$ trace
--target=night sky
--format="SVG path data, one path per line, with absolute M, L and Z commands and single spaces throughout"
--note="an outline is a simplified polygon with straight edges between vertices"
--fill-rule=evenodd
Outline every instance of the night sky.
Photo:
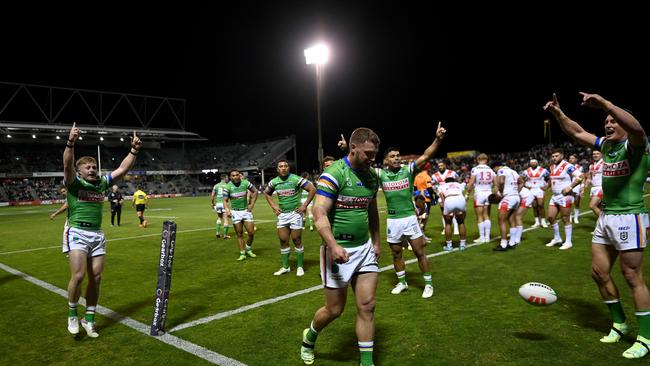
M 335 148 L 340 132 L 348 135 L 355 127 L 367 126 L 379 133 L 383 148 L 394 145 L 400 146 L 403 154 L 420 153 L 431 142 L 438 119 L 449 131 L 441 152 L 474 149 L 490 152 L 526 150 L 530 146 L 544 142 L 542 121 L 549 117 L 541 108 L 555 91 L 565 111 L 593 131 L 600 131 L 604 115 L 579 107 L 579 91 L 597 92 L 635 113 L 642 123 L 650 118 L 647 88 L 650 80 L 649 27 L 640 8 L 571 9 L 547 1 L 531 8 L 469 7 L 449 11 L 437 5 L 400 2 L 378 5 L 373 2 L 275 2 L 255 5 L 178 5 L 171 7 L 106 3 L 106 8 L 46 8 L 2 9 L 2 51 L 0 59 L 0 81 L 6 81 L 174 97 L 187 99 L 187 129 L 218 143 L 251 142 L 296 133 L 301 167 L 315 166 L 317 148 L 315 78 L 314 66 L 305 65 L 303 49 L 321 40 L 330 45 L 332 56 L 325 70 L 322 103 L 324 153 L 338 154 Z M 553 139 L 560 139 L 561 133 L 555 125 Z

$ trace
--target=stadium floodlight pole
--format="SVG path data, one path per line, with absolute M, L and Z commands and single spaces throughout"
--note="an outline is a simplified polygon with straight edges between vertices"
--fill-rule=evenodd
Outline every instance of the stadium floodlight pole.
M 305 49 L 304 53 L 307 65 L 315 64 L 316 70 L 316 91 L 317 113 L 318 141 L 318 164 L 322 164 L 323 154 L 322 142 L 320 100 L 322 72 L 321 67 L 329 60 L 329 48 L 323 44 L 318 44 L 318 45 Z

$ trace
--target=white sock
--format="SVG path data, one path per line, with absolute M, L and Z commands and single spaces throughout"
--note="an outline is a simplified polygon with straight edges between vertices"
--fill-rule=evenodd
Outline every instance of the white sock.
M 490 240 L 491 225 L 491 221 L 489 220 L 485 220 L 484 223 L 484 231 L 485 229 L 484 235 L 484 239 L 488 241 Z
M 559 229 L 559 224 L 560 223 L 556 222 L 551 226 L 553 227 L 554 235 L 554 240 L 558 240 L 561 241 L 561 239 Z
M 446 243 L 447 247 L 451 247 L 452 245 L 452 241 L 446 241 Z
M 460 240 L 460 246 L 466 246 L 466 240 Z
M 479 237 L 482 242 L 484 238 L 484 222 L 479 222 L 478 225 Z
M 535 217 L 535 224 L 539 224 L 540 222 L 539 217 Z
M 517 229 L 516 236 L 516 241 L 517 243 L 521 242 L 522 234 L 523 230 L 523 226 L 517 226 L 516 229 Z
M 546 218 L 542 218 L 541 220 L 542 224 L 547 224 L 546 220 L 544 219 Z
M 564 228 L 565 229 L 566 243 L 572 243 L 572 225 L 565 225 Z
M 506 248 L 508 245 L 508 244 L 507 240 L 502 239 L 500 243 L 500 245 L 502 248 Z
M 578 219 L 580 214 L 580 210 L 577 208 L 575 209 L 574 210 L 574 219 Z

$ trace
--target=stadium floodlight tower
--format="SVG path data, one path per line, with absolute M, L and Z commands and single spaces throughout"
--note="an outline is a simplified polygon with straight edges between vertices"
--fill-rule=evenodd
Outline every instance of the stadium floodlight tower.
M 304 53 L 307 65 L 315 64 L 316 70 L 316 91 L 317 113 L 318 143 L 318 163 L 321 164 L 323 159 L 322 137 L 321 126 L 320 96 L 321 92 L 321 80 L 322 72 L 321 67 L 329 60 L 329 49 L 326 45 L 322 43 L 306 49 L 305 48 Z

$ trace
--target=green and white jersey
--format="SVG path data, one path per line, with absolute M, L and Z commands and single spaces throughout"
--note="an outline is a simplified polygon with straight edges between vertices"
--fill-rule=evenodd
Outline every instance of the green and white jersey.
M 230 198 L 231 206 L 232 210 L 246 210 L 248 204 L 247 195 L 247 191 L 249 190 L 253 191 L 254 187 L 248 180 L 242 179 L 238 185 L 235 185 L 232 181 L 228 182 L 224 190 L 223 198 L 224 197 Z
M 650 147 L 647 138 L 642 146 L 632 146 L 628 140 L 620 142 L 611 142 L 602 137 L 598 137 L 594 146 L 602 152 L 603 158 L 602 182 L 604 210 L 605 214 L 624 214 L 647 213 L 643 198 L 643 190 L 650 164 Z
M 277 192 L 279 205 L 281 212 L 285 213 L 295 211 L 300 205 L 300 196 L 301 188 L 306 187 L 309 182 L 303 178 L 291 173 L 286 177 L 278 176 L 272 179 L 268 184 L 266 192 L 271 196 L 274 191 Z
M 75 179 L 72 183 L 67 184 L 68 222 L 69 226 L 76 228 L 91 230 L 97 230 L 101 229 L 102 217 L 102 212 L 104 200 L 104 192 L 112 185 L 112 178 L 110 173 L 102 177 L 94 184 L 86 181 L 78 176 Z
M 215 184 L 213 188 L 213 192 L 215 197 L 215 203 L 222 203 L 223 201 L 224 191 L 228 183 L 220 182 L 216 184 Z
M 401 167 L 398 171 L 394 172 L 388 169 L 376 169 L 377 174 L 381 182 L 387 204 L 387 210 L 388 218 L 394 219 L 407 217 L 416 215 L 412 199 L 413 183 L 415 174 L 421 170 L 416 165 L 413 161 L 408 164 Z
M 369 240 L 369 229 L 368 208 L 370 203 L 376 196 L 379 184 L 379 180 L 374 170 L 364 171 L 357 171 L 352 168 L 347 157 L 336 161 L 321 174 L 318 183 L 317 194 L 333 199 L 334 204 L 328 215 L 334 236 L 338 244 L 346 248 L 361 246 Z

